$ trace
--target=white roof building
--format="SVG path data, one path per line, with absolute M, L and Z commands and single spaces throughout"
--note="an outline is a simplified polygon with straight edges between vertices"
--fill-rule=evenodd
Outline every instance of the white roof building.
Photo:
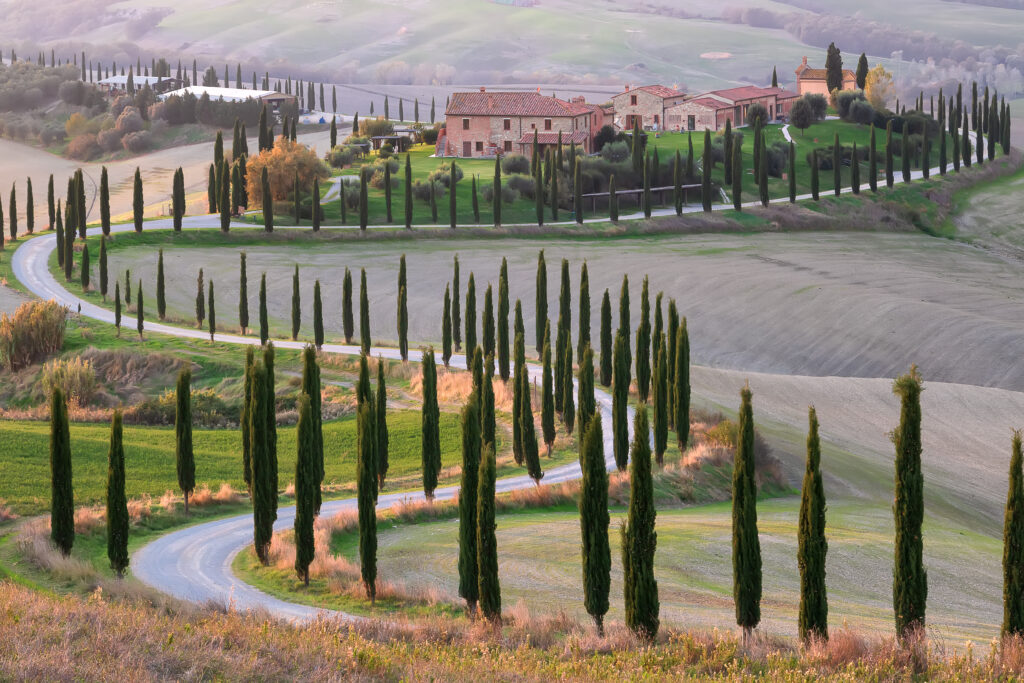
M 257 90 L 241 88 L 210 87 L 193 85 L 166 93 L 161 98 L 173 96 L 183 96 L 189 93 L 200 99 L 205 93 L 212 100 L 221 100 L 231 102 L 241 102 L 251 99 L 262 100 L 267 98 L 274 99 L 282 99 L 290 97 L 270 90 Z

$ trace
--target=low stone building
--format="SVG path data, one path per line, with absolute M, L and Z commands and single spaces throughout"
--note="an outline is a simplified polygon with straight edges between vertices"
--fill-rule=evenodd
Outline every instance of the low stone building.
M 269 90 L 256 90 L 245 88 L 229 88 L 192 85 L 163 94 L 160 99 L 175 96 L 183 96 L 189 94 L 201 99 L 205 95 L 214 101 L 219 100 L 227 102 L 243 102 L 249 100 L 257 100 L 267 105 L 268 111 L 276 114 L 286 107 L 290 110 L 297 106 L 297 97 Z
M 723 129 L 727 120 L 735 127 L 747 125 L 747 113 L 751 105 L 758 104 L 763 105 L 772 121 L 787 117 L 793 102 L 798 97 L 796 93 L 778 88 L 763 88 L 755 86 L 742 86 L 729 89 L 712 91 L 695 96 L 669 108 L 666 114 L 667 129 L 675 131 L 700 131 L 707 129 L 714 131 Z
M 586 103 L 581 96 L 567 101 L 535 92 L 491 92 L 482 87 L 476 92 L 453 92 L 447 108 L 445 126 L 438 138 L 437 156 L 477 157 L 513 153 L 531 156 L 535 133 L 540 148 L 557 145 L 560 132 L 563 145 L 576 144 L 587 154 L 592 150 L 594 137 L 611 116 L 603 107 Z
M 633 129 L 635 121 L 640 123 L 641 128 L 655 130 L 666 129 L 666 114 L 668 109 L 687 98 L 687 94 L 679 90 L 661 85 L 650 85 L 633 88 L 627 85 L 625 91 L 612 97 L 617 124 L 624 130 Z
M 820 94 L 826 97 L 831 96 L 827 84 L 827 73 L 826 69 L 809 68 L 807 56 L 803 56 L 801 65 L 795 71 L 797 78 L 797 89 L 800 96 L 807 94 Z M 844 68 L 841 90 L 852 90 L 857 89 L 855 72 Z

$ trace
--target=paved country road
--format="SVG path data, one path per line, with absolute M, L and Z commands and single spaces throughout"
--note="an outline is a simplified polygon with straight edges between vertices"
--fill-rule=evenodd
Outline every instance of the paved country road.
M 282 601 L 257 590 L 236 577 L 230 569 L 235 556 L 252 542 L 253 525 L 251 513 L 188 527 L 165 535 L 136 551 L 131 561 L 131 572 L 142 582 L 177 598 L 201 604 L 230 605 L 237 609 L 262 609 L 280 618 L 306 620 L 322 614 L 342 618 L 357 618 L 350 615 Z M 33 293 L 43 299 L 52 299 L 74 310 L 80 307 L 81 315 L 110 323 L 115 319 L 112 312 L 75 296 L 58 283 L 47 266 L 50 255 L 56 246 L 55 234 L 45 234 L 27 241 L 16 250 L 12 263 L 16 277 Z M 610 470 L 615 467 L 612 443 L 611 396 L 597 387 L 595 397 L 604 428 L 606 464 Z M 210 335 L 203 331 L 145 321 L 145 332 L 205 340 Z M 544 474 L 543 483 L 555 483 L 577 479 L 581 476 L 579 463 L 571 463 L 550 469 Z M 377 509 L 386 509 L 400 502 L 424 500 L 422 491 L 380 495 Z M 497 480 L 496 489 L 499 493 L 535 486 L 533 479 L 522 475 Z M 356 499 L 324 501 L 321 514 L 327 516 L 356 507 Z M 275 531 L 289 528 L 294 524 L 295 507 L 279 508 Z M 244 345 L 259 345 L 259 338 L 227 334 L 215 334 L 216 341 Z M 360 346 L 324 344 L 323 352 L 353 355 L 360 354 Z M 391 348 L 373 348 L 370 355 L 399 360 L 399 350 Z M 434 491 L 438 501 L 456 496 L 458 486 L 447 486 Z M 301 349 L 307 343 L 288 340 L 274 340 L 275 347 Z M 463 354 L 451 358 L 451 366 L 466 369 L 466 359 Z M 528 369 L 531 379 L 540 380 L 541 368 L 531 365 Z M 136 318 L 125 315 L 122 319 L 123 326 L 131 330 Z M 409 350 L 409 359 L 415 363 L 421 360 L 421 352 Z M 112 228 L 116 233 L 133 230 L 133 226 L 119 225 Z

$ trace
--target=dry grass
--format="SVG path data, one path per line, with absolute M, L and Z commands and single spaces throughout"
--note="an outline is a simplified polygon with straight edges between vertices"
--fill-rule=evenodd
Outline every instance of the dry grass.
M 75 533 L 81 535 L 90 535 L 105 526 L 105 509 L 96 507 L 88 508 L 83 508 L 75 509 L 74 519 Z
M 152 514 L 152 500 L 149 495 L 145 495 L 137 499 L 131 499 L 127 501 L 127 506 L 130 522 L 134 524 L 148 517 Z
M 4 500 L 0 498 L 0 523 L 12 520 L 17 519 L 18 515 L 14 513 Z

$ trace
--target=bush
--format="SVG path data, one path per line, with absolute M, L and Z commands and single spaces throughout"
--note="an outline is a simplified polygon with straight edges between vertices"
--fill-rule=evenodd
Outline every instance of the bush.
M 361 118 L 360 123 L 360 128 L 359 132 L 362 137 L 369 138 L 379 136 L 390 135 L 394 132 L 394 127 L 392 123 L 382 118 L 369 119 L 367 118 Z
M 191 394 L 193 424 L 206 428 L 222 428 L 231 426 L 239 421 L 239 409 L 228 405 L 213 389 L 192 389 Z M 162 426 L 174 424 L 176 409 L 176 391 L 168 389 L 157 398 L 150 398 L 126 410 L 124 414 L 124 420 L 126 424 Z
M 134 153 L 138 153 L 149 149 L 152 145 L 152 134 L 148 131 L 142 130 L 125 135 L 122 139 L 123 147 L 128 151 Z
M 594 138 L 594 148 L 597 153 L 603 151 L 604 146 L 616 140 L 618 135 L 613 126 L 609 125 L 603 125 Z
M 61 349 L 64 337 L 66 308 L 53 301 L 43 301 L 35 300 L 21 304 L 12 317 L 4 313 L 0 318 L 0 359 L 9 370 L 17 370 L 42 360 Z
M 824 120 L 827 113 L 828 102 L 824 95 L 811 93 L 804 95 L 801 99 L 805 100 L 810 107 L 813 118 L 818 121 Z
M 863 125 L 873 123 L 876 113 L 874 108 L 866 99 L 856 99 L 849 103 L 847 118 L 850 122 Z
M 110 114 L 116 118 L 128 107 L 134 106 L 134 99 L 126 95 L 122 95 L 115 98 L 110 105 Z
M 122 112 L 117 116 L 115 128 L 123 135 L 143 130 L 145 126 L 144 121 L 138 109 L 133 106 L 129 106 L 124 108 Z
M 530 160 L 522 154 L 509 154 L 503 156 L 501 162 L 502 173 L 506 175 L 519 174 L 529 174 L 531 167 Z
M 515 174 L 507 177 L 504 182 L 504 185 L 513 189 L 526 198 L 531 199 L 535 199 L 535 182 L 534 178 L 528 175 L 519 174 Z
M 276 140 L 273 149 L 263 151 L 247 161 L 247 189 L 250 206 L 258 206 L 262 201 L 262 169 L 267 168 L 272 195 L 275 201 L 290 199 L 297 174 L 301 188 L 312 188 L 314 178 L 325 179 L 330 175 L 325 165 L 309 147 L 281 136 Z
M 58 95 L 63 102 L 70 105 L 81 106 L 85 98 L 85 92 L 86 88 L 85 84 L 80 81 L 66 81 L 59 86 Z
M 97 140 L 97 135 L 90 133 L 87 133 L 76 136 L 69 144 L 67 150 L 67 156 L 73 159 L 83 161 L 91 160 L 99 154 L 100 150 Z
M 113 152 L 122 148 L 122 133 L 115 128 L 102 131 L 97 135 L 97 142 L 100 148 L 106 152 Z
M 502 204 L 507 205 L 516 201 L 520 196 L 518 191 L 503 183 L 501 191 Z M 494 189 L 493 185 L 487 185 L 482 188 L 481 193 L 484 201 L 488 203 L 493 202 L 493 197 Z
M 66 139 L 66 133 L 63 127 L 53 124 L 47 124 L 40 132 L 39 137 L 40 141 L 44 146 L 48 146 L 62 142 Z
M 602 158 L 611 163 L 619 163 L 628 160 L 631 155 L 631 149 L 629 144 L 624 141 L 616 141 L 604 145 L 601 151 Z
M 835 99 L 837 112 L 840 118 L 845 121 L 849 119 L 850 110 L 853 103 L 859 101 L 866 101 L 863 91 L 859 90 L 845 90 L 836 92 Z
M 379 148 L 378 154 L 380 158 L 386 159 L 394 155 L 394 146 L 390 143 L 385 143 Z
M 398 178 L 399 162 L 394 158 L 380 159 L 370 166 L 364 167 L 372 170 L 372 175 L 369 182 L 371 186 L 377 189 L 384 189 L 384 170 L 385 166 L 390 166 L 392 187 L 397 187 L 398 183 Z
M 782 173 L 787 171 L 789 159 L 789 143 L 782 141 L 777 141 L 766 148 L 766 162 L 768 175 L 778 178 L 782 177 Z
M 94 369 L 90 361 L 76 357 L 71 359 L 49 361 L 43 368 L 39 382 L 44 395 L 50 396 L 54 388 L 61 388 L 69 402 L 73 402 L 79 406 L 86 406 L 90 404 L 98 389 L 98 383 Z
M 749 125 L 754 125 L 755 121 L 759 120 L 762 126 L 768 123 L 771 119 L 768 111 L 761 103 L 754 103 L 749 106 L 746 113 L 746 120 Z
M 450 187 L 451 181 L 451 173 L 452 163 L 443 163 L 428 175 L 428 181 L 438 182 L 444 185 L 445 188 Z M 456 175 L 456 182 L 461 181 L 464 176 L 464 170 L 459 166 L 455 165 Z
M 420 132 L 420 136 L 423 143 L 430 145 L 435 145 L 439 136 L 439 128 L 435 127 L 425 127 Z
M 362 156 L 362 149 L 354 145 L 340 145 L 333 148 L 327 155 L 327 161 L 329 165 L 335 168 L 343 168 L 352 164 L 356 158 Z
M 435 201 L 440 202 L 446 195 L 446 186 L 438 182 L 432 183 L 429 181 L 422 181 L 418 180 L 413 183 L 412 193 L 415 198 L 428 203 L 430 199 L 430 188 L 433 183 L 435 197 Z

